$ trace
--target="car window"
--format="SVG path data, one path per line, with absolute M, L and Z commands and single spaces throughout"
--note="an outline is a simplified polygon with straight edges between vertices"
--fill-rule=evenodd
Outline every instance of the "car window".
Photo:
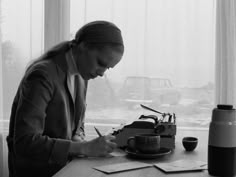
M 151 81 L 151 88 L 154 89 L 167 88 L 171 87 L 171 85 L 170 80 L 166 79 L 152 78 Z
M 131 88 L 134 89 L 132 88 L 140 89 L 145 88 L 150 85 L 149 83 L 149 79 L 140 77 L 130 77 L 129 79 L 128 77 L 125 83 L 126 90 L 127 89 Z

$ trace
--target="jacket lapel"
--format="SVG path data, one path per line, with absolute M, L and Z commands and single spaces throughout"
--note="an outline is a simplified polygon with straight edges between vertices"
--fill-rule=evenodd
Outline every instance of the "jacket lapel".
M 72 92 L 71 84 L 69 78 L 70 80 L 68 73 L 68 65 L 66 61 L 66 55 L 67 54 L 63 53 L 59 55 L 55 55 L 57 56 L 53 58 L 54 61 L 65 74 L 66 78 L 66 82 L 65 85 L 67 92 L 68 92 L 70 101 L 73 105 L 73 112 L 74 110 L 75 104 L 73 99 Z
M 64 71 L 66 78 L 65 86 L 69 96 L 70 104 L 73 105 L 71 111 L 72 109 L 72 115 L 74 115 L 72 122 L 74 122 L 74 126 L 72 126 L 72 129 L 74 133 L 77 129 L 81 121 L 82 124 L 82 121 L 86 105 L 85 101 L 86 97 L 87 85 L 87 81 L 86 81 L 79 76 L 75 75 L 74 82 L 75 82 L 74 87 L 75 85 L 74 93 L 75 91 L 75 101 L 73 101 L 72 91 L 71 90 L 71 86 L 68 75 L 68 65 L 66 61 L 66 57 L 65 54 L 55 57 L 54 62 Z
M 87 81 L 84 81 L 81 77 L 81 76 L 76 75 L 75 78 L 75 91 L 76 95 L 75 102 L 75 127 L 74 131 L 76 131 L 78 127 L 83 121 L 86 104 L 85 101 L 86 97 L 87 85 Z
M 71 75 L 70 77 L 69 73 L 67 73 L 67 79 L 66 77 L 67 83 L 67 87 L 69 91 L 70 95 L 71 100 L 72 99 L 74 105 L 75 103 L 75 98 L 74 97 L 76 96 L 76 92 L 75 81 L 76 83 L 75 79 L 71 81 L 71 77 L 70 79 Z M 73 82 L 74 82 L 74 84 L 70 83 Z

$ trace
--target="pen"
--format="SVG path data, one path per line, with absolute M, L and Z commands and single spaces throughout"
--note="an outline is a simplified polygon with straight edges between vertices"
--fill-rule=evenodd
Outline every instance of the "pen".
M 94 126 L 95 131 L 96 131 L 100 138 L 102 135 L 96 127 Z

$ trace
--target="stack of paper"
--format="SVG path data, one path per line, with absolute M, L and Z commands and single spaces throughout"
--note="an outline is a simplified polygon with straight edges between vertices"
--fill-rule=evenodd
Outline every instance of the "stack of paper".
M 166 163 L 158 163 L 153 165 L 155 166 L 161 170 L 168 173 L 172 172 L 176 172 L 193 171 L 198 171 L 207 169 L 207 163 L 202 161 L 188 160 L 179 160 L 175 161 Z
M 142 168 L 149 167 L 153 165 L 151 164 L 150 164 L 139 162 L 135 162 L 136 161 L 132 162 L 120 163 L 109 165 L 107 165 L 94 167 L 94 169 L 101 171 L 105 173 L 114 173 L 124 171 L 132 170 Z

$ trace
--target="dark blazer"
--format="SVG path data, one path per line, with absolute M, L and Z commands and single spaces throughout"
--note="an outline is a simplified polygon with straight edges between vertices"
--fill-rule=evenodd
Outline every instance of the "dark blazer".
M 27 70 L 20 84 L 13 103 L 10 120 L 9 134 L 7 138 L 9 153 L 9 165 L 10 177 L 23 177 L 48 177 L 54 174 L 68 162 L 68 152 L 73 134 L 77 134 L 84 133 L 84 125 L 85 99 L 87 87 L 87 82 L 80 77 L 75 77 L 76 94 L 76 98 L 74 103 L 67 84 L 67 73 L 68 68 L 64 51 L 56 54 L 46 55 L 37 61 L 34 62 Z

